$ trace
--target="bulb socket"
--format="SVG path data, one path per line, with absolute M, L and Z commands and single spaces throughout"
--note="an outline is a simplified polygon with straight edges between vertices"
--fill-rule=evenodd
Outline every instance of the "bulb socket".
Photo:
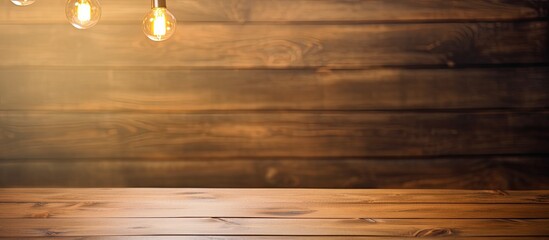
M 166 0 L 151 0 L 151 8 L 165 8 L 167 7 L 166 2 Z

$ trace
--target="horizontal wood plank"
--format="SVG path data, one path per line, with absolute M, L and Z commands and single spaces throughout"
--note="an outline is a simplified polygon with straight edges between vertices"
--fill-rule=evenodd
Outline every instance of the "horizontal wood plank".
M 549 67 L 534 68 L 442 69 L 394 69 L 360 70 L 253 70 L 249 71 L 227 70 L 136 70 L 102 69 L 91 70 L 79 69 L 0 69 L 0 110 L 93 111 L 199 111 L 224 110 L 397 110 L 434 109 L 549 108 L 549 80 Z
M 165 236 L 107 236 L 63 237 L 56 237 L 53 239 L 68 240 L 127 240 L 125 239 L 134 240 L 237 240 L 244 239 L 267 240 L 279 240 L 281 236 L 225 236 L 215 235 L 175 236 L 163 235 Z M 349 240 L 347 239 L 356 240 L 394 240 L 394 237 L 386 237 L 370 236 L 366 237 L 358 236 L 288 236 L 292 239 L 305 240 Z M 450 239 L 459 240 L 516 240 L 516 237 L 453 237 Z M 17 237 L 18 240 L 52 239 L 52 237 Z M 520 239 L 525 240 L 540 240 L 547 238 L 542 236 L 536 237 L 529 237 L 521 236 Z M 440 237 L 422 237 L 421 240 L 440 240 Z
M 547 154 L 548 113 L 544 112 L 504 113 L 386 113 L 382 112 L 332 113 L 291 113 L 285 112 L 251 113 L 170 114 L 104 113 L 84 114 L 65 113 L 54 114 L 19 112 L 1 112 L 0 117 L 0 159 L 39 158 L 67 159 L 82 158 L 179 158 L 186 159 L 196 157 L 247 157 L 370 157 L 433 156 L 463 154 Z
M 90 236 L 68 237 L 51 237 L 47 236 L 43 237 L 17 237 L 18 240 L 54 239 L 65 240 L 127 240 L 125 239 L 134 240 L 173 240 L 177 239 L 182 240 L 235 240 L 246 239 L 269 240 L 277 240 L 281 238 L 280 236 L 259 236 L 255 235 L 251 236 L 201 235 L 165 235 L 161 236 Z M 361 236 L 297 236 L 286 236 L 286 238 L 301 240 L 359 240 L 392 240 L 396 237 L 389 237 L 369 236 L 367 237 Z M 517 237 L 500 237 L 453 237 L 450 239 L 461 240 L 516 240 Z M 521 236 L 520 240 L 543 240 L 547 237 L 541 236 Z M 439 237 L 422 237 L 421 240 L 437 240 L 442 239 Z M 3 239 L 9 239 L 8 237 Z
M 113 235 L 191 235 L 195 234 L 230 235 L 272 235 L 276 236 L 299 235 L 334 235 L 385 236 L 404 237 L 455 236 L 549 236 L 548 219 L 517 220 L 513 219 L 481 219 L 477 220 L 467 219 L 317 219 L 273 219 L 251 218 L 117 218 L 51 219 L 1 219 L 0 224 L 5 227 L 0 228 L 0 235 L 8 237 L 55 236 L 90 236 Z
M 211 0 L 187 0 L 183 1 L 170 1 L 168 7 L 180 22 L 235 22 L 239 23 L 252 22 L 315 22 L 338 21 L 342 22 L 419 21 L 492 21 L 528 19 L 547 17 L 547 4 L 544 0 L 521 1 L 513 1 L 497 0 L 493 1 L 479 0 L 425 0 L 421 1 L 407 0 L 394 0 L 390 1 L 376 0 L 343 1 L 333 0 Z M 47 1 L 38 1 L 32 5 L 24 8 L 14 6 L 8 1 L 0 1 L 0 24 L 23 24 L 66 23 L 64 9 L 66 1 L 62 0 L 49 0 Z M 102 18 L 100 24 L 139 23 L 151 6 L 147 1 L 120 0 L 116 1 L 101 1 L 102 10 Z M 55 12 L 60 14 L 48 14 Z
M 131 25 L 98 26 L 86 31 L 79 31 L 68 25 L 54 25 L 46 27 L 39 25 L 0 25 L 3 36 L 0 40 L 0 50 L 4 57 L 0 63 L 0 67 L 44 66 L 103 67 L 124 67 L 139 68 L 146 67 L 213 68 L 315 68 L 322 67 L 352 69 L 370 67 L 401 66 L 437 66 L 441 67 L 483 64 L 546 64 L 549 56 L 547 42 L 549 27 L 545 20 L 531 22 L 495 23 L 402 24 L 332 25 L 235 25 L 212 24 L 181 25 L 169 42 L 152 42 L 143 35 L 140 27 Z
M 476 219 L 501 218 L 549 218 L 549 204 L 416 204 L 374 204 L 366 203 L 362 204 L 352 203 L 308 203 L 304 205 L 301 198 L 296 198 L 294 202 L 283 203 L 270 201 L 247 201 L 230 199 L 198 199 L 182 201 L 166 200 L 159 199 L 151 202 L 144 201 L 137 198 L 129 202 L 93 202 L 85 201 L 73 203 L 50 203 L 46 202 L 32 203 L 0 203 L 0 219 L 21 218 L 139 218 L 190 218 L 219 216 L 223 217 L 276 218 L 393 218 L 405 219 L 458 218 Z M 460 211 L 448 211 L 448 209 L 457 209 Z
M 304 204 L 314 203 L 319 204 L 351 203 L 358 204 L 475 204 L 534 204 L 549 203 L 549 190 L 538 190 L 534 191 L 472 190 L 422 189 L 300 189 L 293 188 L 281 189 L 230 189 L 208 188 L 0 188 L 0 203 L 37 203 L 38 208 L 41 202 L 70 203 L 90 202 L 101 203 L 117 201 L 118 202 L 133 202 L 137 200 L 143 202 L 174 201 L 193 201 L 197 202 L 219 200 L 228 200 L 244 202 L 256 202 L 265 203 L 270 202 L 282 204 L 300 202 Z
M 549 233 L 546 227 L 548 223 L 546 202 L 548 191 L 477 191 L 455 190 L 400 190 L 380 189 L 376 190 L 326 189 L 204 189 L 116 188 L 108 189 L 86 188 L 2 188 L 0 210 L 0 237 L 94 237 L 107 236 L 111 238 L 130 236 L 184 236 L 188 237 L 203 236 L 239 237 L 244 236 L 315 236 L 339 237 L 350 236 L 385 237 L 420 237 L 424 238 L 441 237 L 455 238 L 486 237 L 497 239 L 508 237 L 546 237 Z M 284 217 L 280 216 L 282 212 L 293 213 Z M 384 215 L 388 218 L 372 217 Z M 485 218 L 498 216 L 504 218 Z
M 233 159 L 145 160 L 95 159 L 91 160 L 73 159 L 61 160 L 51 159 L 39 160 L 3 160 L 0 164 L 0 187 L 251 187 L 255 188 L 264 187 L 383 188 L 437 188 L 460 189 L 549 189 L 549 161 L 542 157 L 478 157 L 472 158 L 406 159 Z

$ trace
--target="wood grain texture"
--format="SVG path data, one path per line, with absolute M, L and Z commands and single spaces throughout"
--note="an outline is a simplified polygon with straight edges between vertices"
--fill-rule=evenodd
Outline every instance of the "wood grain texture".
M 144 158 L 241 157 L 324 157 L 427 156 L 470 154 L 502 154 L 547 153 L 548 114 L 544 112 L 506 113 L 374 113 L 259 113 L 161 114 L 51 114 L 16 112 L 2 112 L 0 116 L 0 159 L 37 158 L 73 159 L 75 155 L 81 158 Z
M 149 237 L 180 236 L 192 237 L 209 236 L 219 236 L 223 239 L 245 236 L 282 237 L 305 236 L 345 237 L 350 236 L 377 237 L 418 237 L 425 238 L 444 237 L 454 239 L 488 237 L 496 239 L 548 236 L 547 201 L 548 191 L 477 191 L 455 190 L 403 190 L 299 189 L 171 189 L 120 188 L 116 189 L 76 188 L 18 188 L 10 189 L 2 188 L 0 192 L 0 237 L 16 238 L 33 237 L 107 237 L 111 238 L 131 236 Z M 397 213 L 410 218 L 378 218 L 373 216 L 393 216 Z M 468 204 L 445 204 L 460 201 Z M 292 213 L 283 217 L 277 214 Z M 543 218 L 528 219 L 533 216 Z M 486 218 L 498 216 L 503 218 Z M 456 219 L 447 217 L 461 217 Z
M 76 219 L 81 218 L 190 218 L 218 216 L 228 217 L 281 218 L 307 219 L 316 218 L 320 219 L 347 218 L 371 218 L 430 219 L 451 218 L 464 219 L 523 218 L 549 218 L 549 204 L 411 204 L 383 204 L 331 203 L 309 203 L 305 205 L 299 201 L 282 203 L 278 202 L 246 202 L 244 205 L 242 200 L 222 199 L 206 199 L 202 198 L 194 201 L 156 201 L 148 202 L 137 199 L 130 202 L 102 202 L 50 203 L 46 202 L 34 203 L 0 203 L 0 221 L 8 221 L 3 219 L 26 218 L 47 218 L 51 219 L 64 218 Z M 448 209 L 457 209 L 460 211 L 448 211 Z
M 443 21 L 503 21 L 542 18 L 547 17 L 548 2 L 541 0 L 513 1 L 499 0 L 394 0 L 390 1 L 376 0 L 343 1 L 333 0 L 183 0 L 169 1 L 169 9 L 177 18 L 181 22 L 234 22 L 238 23 L 255 22 L 325 22 L 329 21 L 350 22 L 377 22 L 384 21 L 393 22 L 428 21 L 432 22 Z M 0 24 L 57 24 L 66 23 L 64 12 L 66 0 L 49 0 L 37 2 L 26 8 L 17 7 L 6 1 L 0 2 Z M 111 1 L 101 1 L 102 10 L 102 18 L 100 24 L 139 23 L 150 7 L 150 3 L 146 1 L 123 0 Z
M 246 239 L 269 240 L 279 240 L 281 236 L 226 236 L 214 235 L 206 236 L 208 235 L 196 236 L 173 236 L 166 235 L 162 236 L 97 236 L 75 237 L 17 237 L 18 240 L 52 239 L 71 240 L 127 240 L 125 239 L 134 240 L 165 240 L 163 239 L 172 240 L 235 240 Z M 366 237 L 358 236 L 287 236 L 287 238 L 302 240 L 349 240 L 347 239 L 356 240 L 394 240 L 394 237 L 386 237 L 370 236 Z M 450 239 L 461 240 L 516 240 L 516 237 L 453 237 Z M 542 236 L 538 237 L 529 237 L 521 236 L 520 239 L 525 240 L 541 240 L 547 238 Z M 440 240 L 440 237 L 421 237 L 422 240 Z
M 0 69 L 0 110 L 81 111 L 172 111 L 251 110 L 369 110 L 459 109 L 549 108 L 549 80 L 549 67 L 535 68 L 437 69 L 318 70 L 176 70 L 64 69 Z
M 103 14 L 100 24 L 86 31 L 75 30 L 65 21 L 63 0 L 41 0 L 28 7 L 18 8 L 7 1 L 0 1 L 0 170 L 0 186 L 156 186 L 343 187 L 540 189 L 548 186 L 546 157 L 549 144 L 547 119 L 549 47 L 548 0 L 468 0 L 173 0 L 168 4 L 179 20 L 176 36 L 161 44 L 149 41 L 141 32 L 141 18 L 149 9 L 149 1 L 121 0 L 102 0 Z
M 176 240 L 174 239 L 183 240 L 235 240 L 246 239 L 269 240 L 279 240 L 281 236 L 226 236 L 214 235 L 206 236 L 208 235 L 196 236 L 170 236 L 165 235 L 163 236 L 106 236 L 70 237 L 18 237 L 17 240 L 53 239 L 70 240 L 124 240 L 128 239 L 133 240 Z M 302 240 L 349 240 L 347 239 L 356 240 L 394 240 L 394 237 L 386 237 L 370 236 L 366 237 L 358 236 L 287 236 L 287 238 Z M 450 239 L 461 240 L 516 240 L 516 237 L 453 237 Z M 546 239 L 546 237 L 529 237 L 521 236 L 520 239 L 525 240 L 539 240 Z M 440 240 L 440 237 L 422 237 L 421 240 Z
M 3 36 L 0 40 L 0 51 L 5 56 L 0 63 L 1 67 L 33 66 L 126 67 L 138 68 L 143 67 L 248 68 L 315 68 L 322 67 L 352 69 L 370 67 L 395 66 L 438 66 L 442 67 L 478 64 L 512 64 L 547 63 L 549 54 L 547 44 L 548 24 L 545 20 L 531 22 L 495 23 L 401 24 L 335 25 L 233 25 L 214 24 L 182 25 L 170 40 L 159 43 L 148 40 L 143 34 L 140 27 L 129 25 L 98 26 L 84 32 L 64 25 L 40 26 L 0 25 Z
M 294 188 L 280 189 L 231 189 L 209 188 L 66 188 L 0 188 L 0 203 L 38 203 L 42 202 L 71 203 L 92 202 L 96 203 L 117 202 L 133 202 L 137 201 L 146 202 L 203 202 L 215 200 L 240 202 L 279 203 L 279 204 L 300 202 L 304 204 L 314 203 L 319 204 L 351 203 L 358 204 L 527 204 L 549 204 L 548 190 L 522 190 L 518 191 L 488 190 L 459 190 L 437 189 L 298 189 Z
M 54 159 L 48 160 L 3 160 L 0 164 L 0 187 L 257 187 L 277 187 L 368 188 L 433 188 L 466 189 L 549 189 L 549 161 L 542 157 L 536 158 L 477 157 L 473 158 L 406 159 L 251 159 L 243 160 L 233 159 L 157 160 L 127 160 L 105 159 L 82 160 L 77 158 L 60 161 Z
M 8 237 L 55 236 L 84 236 L 121 235 L 209 235 L 270 235 L 274 236 L 307 235 L 390 236 L 399 237 L 444 236 L 544 236 L 549 236 L 548 219 L 508 219 L 481 219 L 477 220 L 469 219 L 319 219 L 282 219 L 260 218 L 215 218 L 98 218 L 68 219 L 1 219 L 0 224 L 5 227 L 0 229 L 0 235 Z

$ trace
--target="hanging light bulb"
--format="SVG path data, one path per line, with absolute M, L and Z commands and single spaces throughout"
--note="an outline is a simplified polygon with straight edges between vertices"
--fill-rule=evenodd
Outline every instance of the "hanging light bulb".
M 97 24 L 101 16 L 101 7 L 98 0 L 68 0 L 65 8 L 67 18 L 71 24 L 75 27 L 79 29 L 86 29 L 92 27 Z
M 146 15 L 143 21 L 143 28 L 144 32 L 148 38 L 154 41 L 163 41 L 167 39 L 172 36 L 175 31 L 176 25 L 176 20 L 174 16 L 167 10 L 166 5 L 166 0 L 152 0 L 152 8 L 150 12 Z
M 18 6 L 27 6 L 32 4 L 36 1 L 34 0 L 11 0 L 12 3 Z

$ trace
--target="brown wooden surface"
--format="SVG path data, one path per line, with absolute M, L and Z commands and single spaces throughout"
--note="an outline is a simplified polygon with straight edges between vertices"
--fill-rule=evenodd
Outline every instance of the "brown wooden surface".
M 471 236 L 549 236 L 549 231 L 547 227 L 549 220 L 543 219 L 508 220 L 504 219 L 485 219 L 481 220 L 463 219 L 450 220 L 446 219 L 370 219 L 288 219 L 256 218 L 106 218 L 87 218 L 83 219 L 14 219 L 2 220 L 4 228 L 0 229 L 0 235 L 11 237 L 24 236 L 67 236 L 138 235 L 245 235 L 269 235 L 290 236 L 294 235 L 365 236 L 385 236 L 410 237 L 459 235 L 464 237 Z
M 162 186 L 167 187 L 286 187 L 363 188 L 438 188 L 442 187 L 455 189 L 549 189 L 549 162 L 543 157 L 480 157 L 405 159 L 267 159 L 171 159 L 164 160 L 132 159 L 41 159 L 31 160 L 27 159 L 5 160 L 0 163 L 0 187 L 18 186 L 23 187 L 121 187 L 127 186 L 142 187 Z
M 456 66 L 476 64 L 523 64 L 548 62 L 547 45 L 549 27 L 546 21 L 505 23 L 444 23 L 422 24 L 302 25 L 233 25 L 214 23 L 179 25 L 177 32 L 167 41 L 159 43 L 151 41 L 144 36 L 139 25 L 99 25 L 88 31 L 77 31 L 68 25 L 0 25 L 3 36 L 0 40 L 0 52 L 11 57 L 1 59 L 0 67 L 30 66 L 119 67 L 240 68 L 316 68 L 321 67 L 350 69 L 385 66 Z M 14 43 L 25 47 L 13 47 Z M 47 41 L 36 41 L 36 39 L 47 39 Z
M 0 186 L 62 186 L 266 187 L 321 187 L 516 189 L 547 189 L 548 123 L 548 2 L 544 0 L 231 0 L 174 0 L 167 3 L 179 22 L 176 34 L 168 42 L 152 43 L 141 32 L 141 19 L 151 6 L 149 1 L 121 0 L 102 0 L 102 20 L 94 28 L 83 31 L 72 28 L 65 20 L 64 0 L 41 0 L 28 7 L 17 7 L 6 0 L 0 5 Z
M 0 120 L 1 137 L 0 142 L 0 158 L 71 158 L 75 156 L 82 158 L 129 158 L 242 157 L 390 157 L 489 154 L 549 153 L 547 148 L 548 134 L 547 113 L 431 113 L 427 114 L 374 112 L 370 113 L 300 113 L 271 112 L 263 113 L 148 114 L 119 113 L 115 114 L 91 113 L 71 114 L 18 113 L 2 112 Z
M 0 110 L 43 111 L 124 111 L 173 112 L 225 110 L 359 110 L 478 109 L 549 108 L 549 82 L 547 78 L 549 67 L 536 68 L 436 69 L 309 70 L 252 70 L 248 71 L 228 70 L 159 70 L 83 69 L 6 69 L 0 71 Z
M 72 240 L 123 240 L 127 239 L 134 240 L 160 240 L 167 239 L 171 240 L 173 239 L 192 240 L 213 240 L 211 239 L 220 240 L 256 239 L 263 240 L 279 240 L 281 236 L 224 236 L 217 235 L 213 236 L 99 236 L 77 237 L 55 237 L 53 239 Z M 323 240 L 327 239 L 344 240 L 350 239 L 355 240 L 394 240 L 396 237 L 384 237 L 370 236 L 366 237 L 358 236 L 289 236 L 286 238 L 297 239 L 315 240 L 318 239 Z M 516 240 L 518 237 L 453 237 L 450 239 L 465 240 Z M 537 240 L 546 239 L 546 237 L 529 237 L 521 236 L 520 239 L 529 240 Z M 422 237 L 421 240 L 440 240 L 440 237 Z M 31 237 L 27 238 L 23 237 L 18 237 L 17 239 L 25 240 L 40 239 L 40 237 Z M 46 238 L 52 238 L 54 237 L 43 237 Z
M 39 189 L 0 189 L 0 237 L 77 237 L 100 236 L 205 236 L 212 235 L 231 236 L 328 236 L 413 237 L 535 237 L 549 237 L 547 199 L 548 191 L 476 191 L 454 190 L 343 190 L 295 189 L 291 190 L 241 189 L 58 189 Z M 465 202 L 463 204 L 447 203 L 457 201 Z
M 385 1 L 381 0 L 366 0 L 350 1 L 328 0 L 212 0 L 176 0 L 169 2 L 169 9 L 177 18 L 181 22 L 209 22 L 213 21 L 242 23 L 249 22 L 315 22 L 338 21 L 347 22 L 404 21 L 468 21 L 472 20 L 487 21 L 503 21 L 542 18 L 547 17 L 547 3 L 543 0 L 512 1 L 498 0 L 400 0 Z M 0 24 L 24 24 L 65 23 L 66 19 L 63 14 L 49 14 L 53 13 L 63 13 L 66 1 L 62 0 L 48 0 L 38 2 L 26 8 L 19 8 L 6 1 L 0 2 Z M 139 23 L 150 7 L 150 3 L 146 1 L 119 0 L 117 1 L 102 1 L 101 5 L 103 9 L 101 23 Z
M 378 204 L 374 207 L 368 207 L 368 204 L 322 203 L 307 203 L 306 207 L 301 202 L 279 203 L 275 202 L 245 203 L 238 201 L 229 201 L 221 203 L 197 202 L 183 204 L 176 202 L 126 203 L 111 202 L 93 203 L 39 203 L 1 203 L 0 208 L 5 209 L 0 215 L 3 218 L 87 218 L 91 217 L 102 218 L 132 218 L 136 217 L 159 218 L 167 217 L 176 218 L 189 217 L 187 218 L 210 217 L 212 213 L 227 217 L 240 217 L 244 215 L 247 217 L 268 218 L 360 218 L 367 215 L 371 218 L 436 218 L 444 215 L 445 218 L 466 218 L 473 219 L 496 218 L 549 218 L 549 204 L 531 204 L 527 205 L 505 204 L 493 204 L 488 206 L 484 204 L 436 204 L 432 205 L 408 204 Z M 517 211 L 512 213 L 501 211 L 505 208 L 511 208 Z M 459 211 L 448 211 L 448 209 L 456 209 Z
M 519 191 L 491 190 L 458 190 L 436 189 L 400 189 L 396 190 L 378 189 L 252 189 L 238 189 L 239 194 L 235 194 L 235 189 L 184 189 L 162 188 L 68 188 L 22 188 L 1 188 L 0 203 L 38 203 L 42 202 L 65 203 L 92 202 L 91 203 L 138 201 L 152 202 L 159 201 L 175 201 L 192 200 L 196 201 L 218 199 L 231 199 L 238 202 L 248 201 L 284 203 L 298 202 L 317 203 L 347 203 L 362 204 L 366 203 L 379 204 L 417 204 L 421 203 L 438 204 L 473 204 L 477 203 L 488 204 L 543 204 L 549 201 L 546 194 L 546 190 L 523 190 Z

